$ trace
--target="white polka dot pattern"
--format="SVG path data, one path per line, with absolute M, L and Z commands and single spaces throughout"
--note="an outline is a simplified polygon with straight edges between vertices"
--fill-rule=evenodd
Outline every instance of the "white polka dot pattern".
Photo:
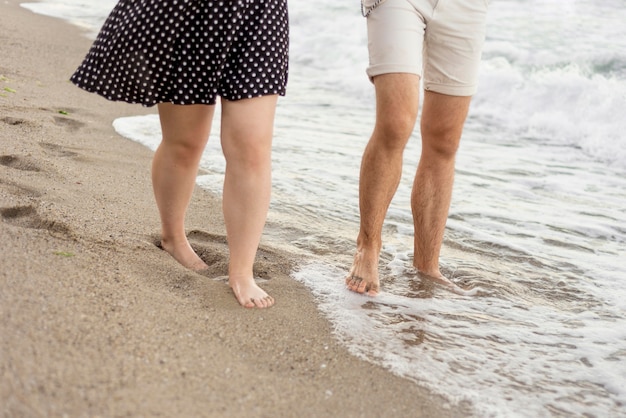
M 288 76 L 288 23 L 287 0 L 120 0 L 109 16 L 83 62 L 72 76 L 70 81 L 85 90 L 96 93 L 110 100 L 139 103 L 149 107 L 162 102 L 180 104 L 215 104 L 218 95 L 230 101 L 275 94 L 284 95 Z

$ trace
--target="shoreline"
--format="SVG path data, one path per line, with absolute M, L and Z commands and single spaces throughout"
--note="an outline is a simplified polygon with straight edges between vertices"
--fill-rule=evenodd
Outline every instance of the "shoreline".
M 79 29 L 62 20 L 32 13 L 14 0 L 5 0 L 0 7 L 1 42 L 0 81 L 0 319 L 0 415 L 5 416 L 234 416 L 366 416 L 456 417 L 471 415 L 467 406 L 456 406 L 407 380 L 350 354 L 334 337 L 331 324 L 321 315 L 309 290 L 289 276 L 297 257 L 262 241 L 256 267 L 259 276 L 269 279 L 262 285 L 278 301 L 273 308 L 261 311 L 241 309 L 227 285 L 215 278 L 226 274 L 227 249 L 219 199 L 196 186 L 186 222 L 191 242 L 210 267 L 209 277 L 185 269 L 157 247 L 159 222 L 150 181 L 152 150 L 118 135 L 111 126 L 114 118 L 155 113 L 155 109 L 109 101 L 74 87 L 67 79 L 85 55 L 91 42 Z

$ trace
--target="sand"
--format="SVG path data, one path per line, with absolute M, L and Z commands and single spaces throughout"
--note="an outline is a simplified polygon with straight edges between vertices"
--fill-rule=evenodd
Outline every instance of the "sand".
M 156 109 L 107 101 L 75 87 L 67 80 L 86 53 L 91 41 L 78 29 L 63 21 L 31 13 L 14 0 L 2 1 L 0 8 L 0 407 L 1 417 L 140 417 L 303 416 L 440 417 L 466 416 L 467 411 L 388 371 L 351 355 L 334 337 L 331 323 L 320 313 L 309 290 L 289 276 L 298 257 L 274 248 L 264 240 L 258 254 L 257 274 L 268 280 L 261 285 L 278 300 L 274 307 L 264 311 L 240 308 L 227 285 L 215 278 L 226 274 L 227 250 L 219 199 L 204 190 L 196 189 L 186 222 L 192 244 L 211 267 L 209 275 L 200 275 L 183 268 L 157 246 L 159 222 L 150 184 L 151 150 L 116 134 L 111 124 L 116 117 L 154 113 Z

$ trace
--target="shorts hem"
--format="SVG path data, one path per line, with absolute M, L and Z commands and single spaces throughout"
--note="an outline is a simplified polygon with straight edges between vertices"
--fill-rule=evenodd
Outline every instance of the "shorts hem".
M 386 64 L 382 65 L 377 65 L 371 66 L 367 68 L 366 72 L 371 82 L 375 76 L 393 73 L 404 73 L 415 74 L 421 78 L 422 74 L 421 68 L 413 66 L 402 65 L 392 64 Z
M 428 82 L 424 82 L 424 90 L 442 94 L 446 95 L 462 97 L 469 96 L 473 96 L 477 91 L 477 85 L 463 86 L 452 86 L 443 84 Z

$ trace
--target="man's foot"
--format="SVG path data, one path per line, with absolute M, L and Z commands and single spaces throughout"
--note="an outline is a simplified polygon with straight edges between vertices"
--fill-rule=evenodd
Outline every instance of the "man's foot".
M 378 265 L 379 253 L 372 250 L 357 249 L 352 266 L 345 280 L 348 289 L 354 292 L 371 296 L 375 296 L 380 292 L 379 284 Z
M 274 305 L 275 301 L 274 298 L 269 295 L 262 289 L 258 286 L 253 278 L 243 278 L 229 277 L 229 284 L 233 291 L 237 300 L 243 307 L 250 308 L 268 308 Z
M 162 240 L 160 244 L 161 248 L 170 254 L 178 262 L 185 267 L 197 272 L 208 269 L 208 265 L 196 254 L 187 240 L 177 245 L 174 243 Z
M 437 270 L 433 272 L 427 272 L 418 270 L 418 277 L 422 280 L 427 280 L 434 283 L 442 286 L 456 293 L 462 294 L 465 293 L 465 290 L 461 288 L 446 277 L 437 269 Z

